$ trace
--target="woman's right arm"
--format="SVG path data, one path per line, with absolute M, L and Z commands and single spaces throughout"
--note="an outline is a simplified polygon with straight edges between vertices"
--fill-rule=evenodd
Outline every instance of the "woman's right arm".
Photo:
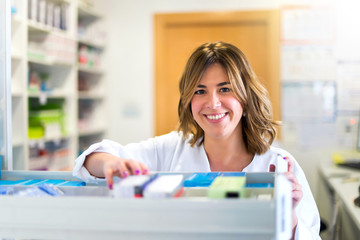
M 105 140 L 91 145 L 75 160 L 75 164 L 72 175 L 84 181 L 97 183 L 100 178 L 106 178 L 108 186 L 112 186 L 112 176 L 124 177 L 125 175 L 136 174 L 138 169 L 141 174 L 146 174 L 150 169 L 154 171 L 168 171 L 171 167 L 172 160 L 176 147 L 182 139 L 178 133 L 174 132 L 161 136 L 136 143 L 132 143 L 125 146 L 110 140 Z M 137 161 L 131 160 L 136 159 Z
M 127 177 L 129 175 L 137 175 L 146 174 L 150 172 L 146 165 L 140 162 L 130 159 L 126 159 L 118 157 L 108 153 L 102 152 L 94 152 L 88 155 L 87 155 L 85 159 L 84 166 L 88 171 L 92 175 L 96 177 L 102 178 L 106 178 L 107 186 L 112 190 L 113 182 L 113 177 L 115 176 L 123 178 Z

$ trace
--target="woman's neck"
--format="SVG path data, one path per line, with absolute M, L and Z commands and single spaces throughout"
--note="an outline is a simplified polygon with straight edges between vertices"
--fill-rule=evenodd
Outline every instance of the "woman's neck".
M 246 148 L 243 138 L 240 136 L 232 136 L 228 138 L 224 139 L 214 139 L 204 136 L 204 147 L 209 161 L 210 167 L 212 171 L 241 171 L 253 160 L 254 154 L 249 153 Z

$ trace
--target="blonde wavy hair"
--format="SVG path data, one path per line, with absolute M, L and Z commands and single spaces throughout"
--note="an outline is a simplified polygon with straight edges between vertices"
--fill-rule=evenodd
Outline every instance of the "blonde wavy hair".
M 203 139 L 199 142 L 199 146 L 203 141 L 204 131 L 196 122 L 193 117 L 191 107 L 191 101 L 196 90 L 199 82 L 207 68 L 214 63 L 218 63 L 223 66 L 228 76 L 231 86 L 236 97 L 240 102 L 244 111 L 245 116 L 241 118 L 243 133 L 243 138 L 249 153 L 263 154 L 268 150 L 273 141 L 276 137 L 276 130 L 275 126 L 280 125 L 273 120 L 271 103 L 270 102 L 267 91 L 260 82 L 256 75 L 253 71 L 244 53 L 235 46 L 231 44 L 223 42 L 216 42 L 212 43 L 206 43 L 200 46 L 193 52 L 188 61 L 181 77 L 179 86 L 180 90 L 180 98 L 178 108 L 179 121 L 177 131 L 182 131 L 184 138 L 191 137 L 190 142 L 191 146 L 194 146 L 198 140 Z

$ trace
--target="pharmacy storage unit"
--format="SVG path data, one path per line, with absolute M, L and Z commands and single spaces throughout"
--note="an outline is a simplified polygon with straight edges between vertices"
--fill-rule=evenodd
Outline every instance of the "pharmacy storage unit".
M 101 16 L 82 1 L 58 0 L 14 0 L 12 8 L 11 47 L 12 114 L 13 124 L 13 169 L 18 170 L 64 170 L 73 168 L 73 163 L 79 152 L 79 146 L 84 144 L 80 141 L 86 136 L 91 136 L 94 141 L 102 138 L 106 132 L 104 113 L 104 93 L 104 75 L 101 71 L 101 60 L 104 47 L 103 32 L 99 33 Z M 81 50 L 86 37 L 90 39 L 87 44 L 97 51 L 86 52 L 89 64 L 85 65 L 80 60 L 84 54 Z M 97 94 L 92 94 L 90 90 L 94 90 L 96 83 Z M 92 19 L 86 22 L 82 19 Z M 82 104 L 82 99 L 87 104 Z

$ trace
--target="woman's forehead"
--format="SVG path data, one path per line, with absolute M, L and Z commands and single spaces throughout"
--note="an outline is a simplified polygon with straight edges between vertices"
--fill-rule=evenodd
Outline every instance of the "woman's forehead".
M 217 84 L 223 82 L 229 82 L 229 78 L 227 73 L 225 69 L 222 65 L 218 63 L 213 63 L 215 64 L 210 65 L 204 72 L 202 76 L 199 80 L 199 84 Z

